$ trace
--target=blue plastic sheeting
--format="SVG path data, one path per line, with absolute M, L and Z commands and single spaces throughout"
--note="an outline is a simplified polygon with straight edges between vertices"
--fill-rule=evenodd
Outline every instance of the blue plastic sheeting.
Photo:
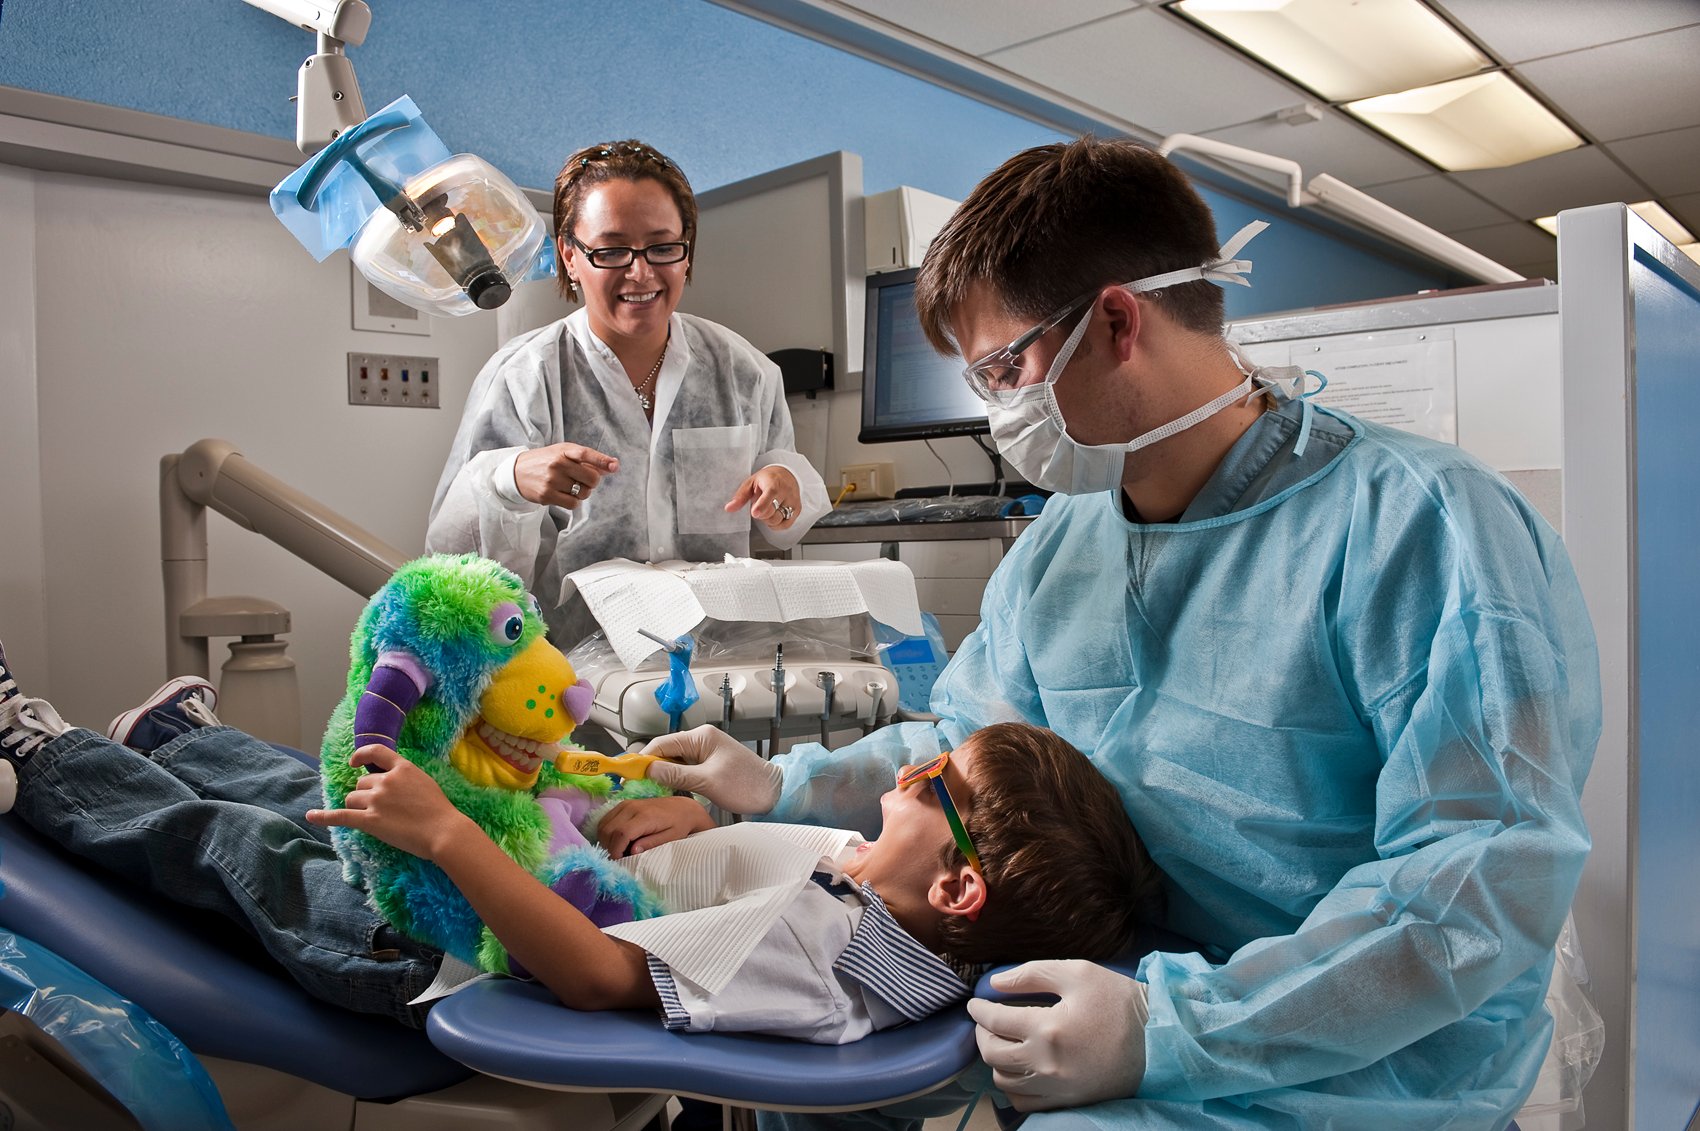
M 108 985 L 118 986 L 200 1055 L 262 1065 L 362 1099 L 389 1100 L 440 1089 L 470 1077 L 472 1072 L 433 1049 L 423 1033 L 382 1018 L 348 1012 L 309 996 L 267 958 L 248 934 L 221 918 L 173 904 L 81 863 L 13 818 L 0 818 L 0 928 L 26 934 Z
M 18 1012 L 55 1040 L 149 1131 L 234 1131 L 217 1089 L 193 1054 L 168 1030 L 144 1010 L 38 944 L 10 932 L 0 931 L 0 1009 Z

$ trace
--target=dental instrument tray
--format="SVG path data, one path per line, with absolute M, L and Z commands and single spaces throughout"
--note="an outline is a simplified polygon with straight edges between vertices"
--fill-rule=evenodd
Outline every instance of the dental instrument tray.
M 780 737 L 818 736 L 852 728 L 871 729 L 887 720 L 899 705 L 897 681 L 879 658 L 890 641 L 924 631 L 912 573 L 902 563 L 883 560 L 851 562 L 770 562 L 732 558 L 720 563 L 610 561 L 575 572 L 571 578 L 602 629 L 571 648 L 567 656 L 581 680 L 595 691 L 589 720 L 629 743 L 712 722 L 741 739 L 768 739 L 771 747 Z M 691 653 L 688 671 L 670 671 L 669 654 L 657 641 L 677 641 L 689 636 Z M 676 707 L 690 695 L 657 695 L 669 680 L 687 680 L 697 695 L 681 711 Z

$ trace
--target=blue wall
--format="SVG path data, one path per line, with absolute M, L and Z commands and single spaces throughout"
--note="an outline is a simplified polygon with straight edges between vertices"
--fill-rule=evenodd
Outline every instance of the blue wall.
M 1012 152 L 1064 136 L 1049 128 L 702 0 L 623 0 L 618 5 L 579 0 L 371 0 L 373 28 L 366 44 L 350 50 L 369 112 L 409 93 L 450 148 L 477 152 L 524 186 L 549 188 L 563 156 L 586 142 L 640 136 L 677 159 L 699 192 L 840 148 L 861 155 L 868 194 L 905 184 L 957 199 Z M 295 70 L 313 47 L 313 35 L 236 0 L 0 0 L 0 84 L 292 140 Z M 1253 289 L 1228 287 L 1229 316 L 1401 294 L 1447 285 L 1446 273 L 1287 217 L 1283 201 L 1205 189 L 1225 237 L 1251 217 L 1275 222 L 1245 253 L 1257 261 Z
M 1696 465 L 1692 404 L 1700 386 L 1700 293 L 1637 245 L 1630 270 L 1634 294 L 1637 583 L 1639 700 L 1631 705 L 1639 734 L 1636 888 L 1641 893 L 1635 942 L 1638 995 L 1635 1021 L 1634 1110 L 1638 1126 L 1688 1128 L 1700 1102 L 1700 952 L 1700 903 L 1695 898 L 1694 869 L 1700 846 L 1700 760 L 1695 751 L 1700 731 L 1700 611 L 1694 602 L 1694 565 L 1700 546 L 1693 487 Z

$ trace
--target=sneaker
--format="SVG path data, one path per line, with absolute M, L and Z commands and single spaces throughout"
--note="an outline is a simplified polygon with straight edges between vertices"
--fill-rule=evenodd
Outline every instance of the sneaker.
M 0 642 L 0 705 L 4 704 L 7 700 L 21 696 L 21 692 L 6 662 L 3 642 Z
M 199 727 L 222 725 L 213 710 L 218 698 L 216 689 L 206 680 L 197 676 L 177 677 L 163 685 L 138 706 L 113 719 L 106 731 L 107 738 L 147 753 L 181 735 Z
M 11 811 L 16 799 L 20 768 L 42 745 L 71 729 L 47 700 L 24 697 L 5 660 L 3 645 L 0 645 L 0 814 Z

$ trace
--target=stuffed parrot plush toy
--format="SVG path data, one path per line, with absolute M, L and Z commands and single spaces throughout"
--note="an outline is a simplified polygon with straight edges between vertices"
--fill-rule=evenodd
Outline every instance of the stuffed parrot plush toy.
M 660 902 L 593 842 L 595 821 L 618 800 L 667 792 L 643 779 L 618 784 L 606 774 L 570 775 L 555 765 L 575 727 L 587 719 L 592 695 L 561 652 L 549 643 L 537 607 L 515 573 L 477 555 L 432 555 L 407 563 L 372 597 L 353 631 L 347 691 L 332 714 L 322 743 L 321 767 L 326 805 L 337 809 L 366 769 L 348 765 L 353 751 L 372 742 L 388 745 L 431 775 L 456 807 L 471 817 L 508 855 L 601 926 L 660 914 Z M 487 971 L 509 972 L 506 952 L 439 867 L 349 827 L 330 830 L 347 880 L 367 893 L 372 906 L 401 932 Z

